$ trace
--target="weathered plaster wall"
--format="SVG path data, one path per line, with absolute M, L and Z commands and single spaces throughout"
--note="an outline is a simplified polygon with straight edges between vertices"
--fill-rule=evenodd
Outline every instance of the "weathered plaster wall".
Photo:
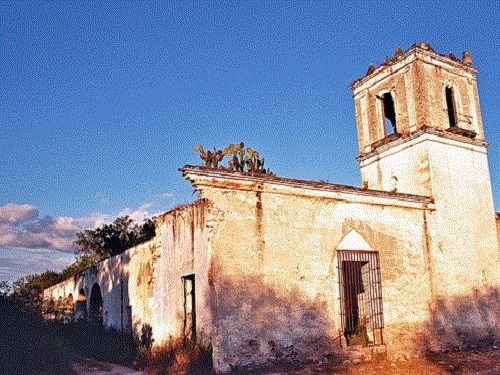
M 57 299 L 61 297 L 65 300 L 71 293 L 76 301 L 82 289 L 86 298 L 86 309 L 89 309 L 92 288 L 95 284 L 99 285 L 103 301 L 103 323 L 108 327 L 129 331 L 134 328 L 136 334 L 140 332 L 142 325 L 149 324 L 151 318 L 147 303 L 149 296 L 148 290 L 152 275 L 148 270 L 157 250 L 157 243 L 154 239 L 130 249 L 116 256 L 103 260 L 96 265 L 44 291 L 44 299 Z
M 360 160 L 361 172 L 361 180 L 366 184 L 369 189 L 373 189 L 387 191 L 397 191 L 403 193 L 419 194 L 425 196 L 432 196 L 432 190 L 428 150 L 428 146 L 427 142 L 422 142 L 424 137 L 420 137 L 420 139 L 406 140 L 397 146 L 393 146 L 389 149 L 383 146 L 371 156 Z
M 154 239 L 127 250 L 123 253 L 100 262 L 95 266 L 44 291 L 44 299 L 51 300 L 66 299 L 71 293 L 75 299 L 83 288 L 86 298 L 86 308 L 89 309 L 92 286 L 98 284 L 102 293 L 103 305 L 103 321 L 106 326 L 133 333 L 139 339 L 152 338 L 155 344 L 159 344 L 169 338 L 182 337 L 184 318 L 184 296 L 182 276 L 194 273 L 196 277 L 196 308 L 199 336 L 209 335 L 210 329 L 207 324 L 210 322 L 207 298 L 207 279 L 208 269 L 207 238 L 204 221 L 205 203 L 201 200 L 192 205 L 184 206 L 162 215 L 157 222 L 157 234 Z
M 497 212 L 495 218 L 496 216 L 496 222 L 498 238 L 499 244 L 500 242 L 500 213 Z
M 412 339 L 429 319 L 428 302 L 430 298 L 429 248 L 426 238 L 426 222 L 425 213 L 430 214 L 425 204 L 380 198 L 349 195 L 334 195 L 318 192 L 315 197 L 310 191 L 291 188 L 254 184 L 244 185 L 229 181 L 201 181 L 189 174 L 188 176 L 213 205 L 210 216 L 214 224 L 209 244 L 212 253 L 211 276 L 213 280 L 214 322 L 213 348 L 217 367 L 221 370 L 258 363 L 272 358 L 324 356 L 340 346 L 339 290 L 335 247 L 347 233 L 354 229 L 380 254 L 382 289 L 386 327 L 384 333 L 386 343 L 391 351 L 410 350 L 414 343 Z
M 195 305 L 197 336 L 200 341 L 207 342 L 211 332 L 210 306 L 208 288 L 208 280 L 209 254 L 207 250 L 208 234 L 205 228 L 205 221 L 206 201 L 200 200 L 194 204 L 181 207 L 166 214 L 158 219 L 158 238 L 161 242 L 161 255 L 156 262 L 154 270 L 155 280 L 150 303 L 152 318 L 151 324 L 155 343 L 159 344 L 167 339 L 182 337 L 184 324 L 184 289 L 182 276 L 195 274 Z

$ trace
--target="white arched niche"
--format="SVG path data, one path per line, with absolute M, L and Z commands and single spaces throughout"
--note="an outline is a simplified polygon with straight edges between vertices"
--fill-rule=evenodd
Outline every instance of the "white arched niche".
M 334 250 L 353 250 L 370 251 L 374 251 L 372 247 L 368 243 L 356 230 L 353 229 L 344 236 Z

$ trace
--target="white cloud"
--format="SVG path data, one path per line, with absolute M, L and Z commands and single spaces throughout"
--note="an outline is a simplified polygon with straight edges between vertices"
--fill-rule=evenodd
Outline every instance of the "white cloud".
M 35 206 L 24 204 L 20 205 L 11 203 L 0 207 L 0 247 L 37 248 L 44 248 L 66 252 L 72 252 L 72 246 L 77 232 L 85 229 L 92 228 L 101 225 L 109 220 L 108 216 L 103 214 L 96 214 L 89 217 L 80 218 L 68 217 L 57 217 L 47 216 L 40 218 L 38 214 L 38 210 Z
M 38 217 L 38 211 L 36 207 L 32 205 L 26 204 L 21 205 L 9 203 L 4 206 L 0 206 L 0 223 L 16 224 L 27 220 L 31 220 Z
M 10 203 L 0 207 L 0 281 L 5 280 L 12 281 L 24 275 L 43 272 L 48 269 L 58 271 L 66 267 L 74 261 L 73 248 L 73 242 L 76 237 L 76 233 L 88 229 L 99 227 L 112 221 L 116 217 L 127 215 L 135 221 L 140 223 L 146 218 L 151 218 L 164 212 L 175 204 L 175 194 L 171 192 L 166 192 L 153 197 L 152 201 L 143 204 L 136 209 L 126 208 L 122 210 L 116 215 L 101 213 L 96 213 L 86 217 L 52 216 L 39 217 L 39 211 L 35 206 L 27 204 L 16 204 Z

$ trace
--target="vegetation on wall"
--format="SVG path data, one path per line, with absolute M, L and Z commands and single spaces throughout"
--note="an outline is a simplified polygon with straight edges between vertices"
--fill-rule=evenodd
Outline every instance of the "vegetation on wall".
M 46 271 L 39 274 L 27 275 L 16 280 L 11 286 L 5 281 L 0 281 L 0 295 L 10 295 L 12 299 L 35 311 L 42 311 L 42 299 L 41 294 L 43 290 L 64 280 L 94 265 L 101 260 L 120 253 L 127 249 L 143 242 L 147 241 L 155 236 L 155 227 L 153 219 L 147 219 L 141 224 L 137 224 L 127 216 L 117 218 L 112 224 L 105 224 L 97 228 L 77 233 L 75 243 L 75 250 L 76 260 L 60 272 Z
M 235 172 L 245 172 L 259 174 L 276 175 L 268 169 L 264 169 L 265 159 L 260 157 L 260 155 L 257 151 L 250 147 L 245 147 L 244 143 L 242 142 L 238 144 L 231 144 L 223 149 L 216 149 L 214 146 L 213 150 L 205 150 L 201 144 L 194 147 L 194 151 L 198 152 L 206 167 L 210 168 L 227 170 Z M 229 160 L 226 166 L 221 164 L 227 156 Z
M 132 219 L 127 216 L 117 218 L 112 224 L 105 224 L 98 228 L 77 233 L 77 238 L 75 242 L 76 248 L 75 252 L 77 255 L 84 256 L 99 260 L 118 254 L 129 248 L 141 243 L 147 241 L 155 236 L 155 230 L 154 221 L 150 219 L 145 220 L 142 225 L 135 223 Z

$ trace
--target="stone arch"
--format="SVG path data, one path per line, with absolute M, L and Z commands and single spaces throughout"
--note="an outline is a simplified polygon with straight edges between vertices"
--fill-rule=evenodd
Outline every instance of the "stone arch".
M 100 286 L 96 282 L 92 287 L 91 291 L 89 309 L 89 320 L 94 323 L 101 325 L 103 324 L 103 302 L 101 290 Z
M 82 287 L 79 291 L 78 297 L 76 303 L 74 316 L 76 321 L 77 320 L 85 320 L 87 316 L 87 300 L 86 296 L 85 291 Z
M 74 316 L 74 298 L 72 293 L 70 293 L 66 299 L 65 308 L 65 320 L 68 321 L 72 321 Z
M 56 319 L 63 319 L 65 310 L 65 302 L 62 296 L 59 296 L 56 303 L 55 310 Z
M 45 313 L 48 318 L 53 319 L 55 318 L 56 304 L 56 303 L 52 297 L 47 301 L 47 302 L 45 306 Z

